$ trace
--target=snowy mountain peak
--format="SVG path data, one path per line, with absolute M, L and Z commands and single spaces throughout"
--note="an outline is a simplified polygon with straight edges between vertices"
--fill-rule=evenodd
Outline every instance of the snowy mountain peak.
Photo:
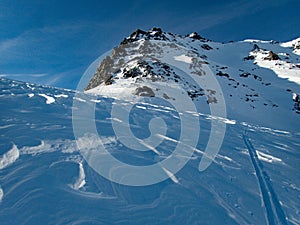
M 217 43 L 219 42 L 208 41 L 195 32 L 188 35 L 182 36 L 164 32 L 159 28 L 153 28 L 148 31 L 136 30 L 101 61 L 94 75 L 85 89 L 87 93 L 98 94 L 121 99 L 128 99 L 143 95 L 159 97 L 180 101 L 181 97 L 171 96 L 164 90 L 168 87 L 177 88 L 177 92 L 187 96 L 203 109 L 204 104 L 217 105 L 222 102 L 221 98 L 225 98 L 228 115 L 232 118 L 241 117 L 245 120 L 267 124 L 273 123 L 274 119 L 270 119 L 270 114 L 281 119 L 281 113 L 289 113 L 293 117 L 298 116 L 296 112 L 292 98 L 292 93 L 300 93 L 300 60 L 295 51 L 297 42 L 293 41 L 289 43 L 281 44 L 275 41 L 262 41 L 249 39 L 241 42 Z M 219 91 L 206 82 L 211 78 L 216 80 L 220 86 Z M 259 118 L 254 114 L 260 114 L 263 118 Z
M 140 39 L 149 40 L 169 40 L 165 32 L 163 32 L 161 28 L 159 28 L 153 27 L 153 28 L 147 31 L 144 31 L 140 29 L 135 30 L 130 36 L 124 39 L 121 43 L 121 45 L 123 45 L 140 40 Z

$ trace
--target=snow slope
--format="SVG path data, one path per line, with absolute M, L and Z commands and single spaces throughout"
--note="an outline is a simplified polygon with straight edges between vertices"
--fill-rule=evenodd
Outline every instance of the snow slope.
M 95 116 L 97 129 L 104 145 L 115 158 L 134 165 L 148 165 L 163 160 L 170 155 L 178 143 L 180 128 L 179 116 L 170 105 L 162 101 L 141 102 L 133 106 L 129 118 L 132 124 L 132 132 L 141 139 L 149 136 L 148 122 L 154 117 L 159 117 L 165 121 L 167 128 L 165 140 L 156 148 L 157 152 L 151 151 L 142 152 L 129 149 L 120 143 L 113 130 L 111 112 L 115 99 L 100 96 L 96 98 L 83 94 L 79 95 L 71 91 L 13 81 L 0 78 L 0 103 L 1 107 L 0 128 L 0 160 L 1 164 L 0 175 L 0 224 L 296 224 L 300 224 L 299 205 L 300 184 L 299 171 L 299 160 L 300 132 L 263 127 L 243 121 L 238 118 L 234 121 L 217 118 L 201 112 L 185 112 L 200 121 L 200 139 L 188 163 L 178 173 L 173 174 L 166 168 L 166 174 L 171 178 L 162 182 L 147 186 L 136 187 L 123 185 L 112 182 L 99 175 L 85 161 L 77 149 L 72 127 L 72 107 L 74 97 L 88 108 L 90 104 L 95 104 Z M 213 120 L 227 124 L 225 139 L 219 152 L 211 165 L 204 171 L 200 172 L 198 166 L 207 142 Z M 92 138 L 82 138 L 80 142 L 91 148 L 98 145 Z M 55 101 L 47 105 L 44 95 Z M 120 100 L 120 104 L 131 104 Z

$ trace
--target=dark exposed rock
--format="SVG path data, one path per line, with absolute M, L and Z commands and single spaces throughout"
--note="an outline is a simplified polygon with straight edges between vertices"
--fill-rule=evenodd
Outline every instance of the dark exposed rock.
M 186 35 L 187 38 L 187 36 L 195 40 L 205 41 L 206 39 L 200 36 L 197 32 L 194 32 L 189 35 Z
M 130 38 L 125 38 L 121 43 L 121 45 L 127 44 L 135 41 L 139 40 L 139 38 L 140 38 L 147 34 L 148 33 L 140 29 L 138 29 L 134 31 L 129 37 Z
M 105 85 L 110 85 L 114 82 L 112 80 L 113 76 L 109 76 L 111 77 L 109 79 L 105 81 Z
M 207 102 L 208 104 L 217 103 L 218 102 L 216 98 L 216 97 L 208 95 L 207 98 Z
M 204 44 L 200 46 L 202 47 L 202 48 L 206 50 L 212 50 L 213 48 L 207 44 Z
M 219 71 L 219 72 L 215 74 L 218 76 L 225 77 L 229 78 L 230 77 L 229 74 L 225 73 L 221 71 Z
M 137 68 L 135 67 L 127 71 L 124 71 L 123 73 L 123 77 L 126 78 L 134 78 L 138 76 L 142 75 L 142 72 Z
M 257 51 L 261 49 L 260 48 L 257 44 L 254 44 L 253 47 L 252 51 L 256 51 L 257 49 Z
M 244 57 L 244 60 L 254 60 L 256 58 L 252 55 L 248 55 L 250 56 Z
M 222 67 L 219 69 L 223 70 L 229 68 L 226 66 Z
M 155 94 L 152 89 L 146 86 L 144 86 L 136 88 L 135 92 L 133 94 L 140 96 L 149 97 L 155 97 Z
M 253 75 L 254 79 L 261 81 L 262 81 L 262 78 L 261 77 L 257 75 Z
M 245 73 L 240 74 L 240 77 L 242 77 L 246 78 L 250 76 L 251 76 L 251 74 L 247 72 L 243 72 Z
M 267 60 L 280 60 L 280 57 L 272 51 L 269 51 L 269 55 L 263 59 Z
M 163 29 L 159 28 L 154 27 L 148 31 L 144 31 L 140 29 L 138 29 L 132 33 L 129 37 L 124 39 L 120 44 L 123 45 L 137 41 L 141 39 L 150 40 L 168 40 L 168 39 L 165 34 L 162 30 Z
M 203 89 L 199 89 L 201 90 L 193 90 L 187 91 L 187 92 L 190 97 L 190 98 L 195 99 L 200 96 L 204 96 L 205 94 Z
M 107 56 L 101 63 L 99 67 L 97 68 L 96 72 L 90 81 L 88 85 L 85 89 L 86 90 L 88 90 L 98 86 L 103 83 L 107 83 L 106 82 L 110 83 L 111 77 L 113 72 L 113 65 L 114 61 L 110 58 L 112 57 Z

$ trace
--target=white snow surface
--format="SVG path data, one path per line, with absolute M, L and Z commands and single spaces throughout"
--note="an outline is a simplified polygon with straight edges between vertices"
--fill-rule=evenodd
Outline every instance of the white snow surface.
M 46 98 L 46 104 L 51 104 L 55 102 L 55 98 L 52 97 L 45 94 L 37 94 L 40 96 Z
M 4 194 L 3 190 L 0 186 L 0 204 L 1 204 Z
M 258 51 L 260 52 L 253 53 L 251 54 L 256 56 L 255 61 L 258 65 L 264 68 L 267 68 L 272 70 L 281 78 L 287 79 L 300 85 L 300 67 L 296 67 L 295 64 L 282 60 L 265 60 L 264 58 L 268 56 L 268 52 L 264 51 Z
M 78 190 L 82 188 L 86 183 L 85 178 L 85 174 L 82 162 L 79 162 L 78 164 L 79 168 L 79 172 L 78 177 L 76 181 L 72 186 L 75 190 Z
M 298 38 L 294 40 L 288 42 L 282 43 L 281 44 L 282 47 L 287 47 L 294 48 L 293 53 L 298 54 L 296 55 L 300 55 L 300 38 Z
M 281 159 L 270 155 L 259 151 L 256 151 L 258 155 L 258 158 L 263 161 L 271 163 L 282 162 L 282 160 Z
M 16 145 L 13 145 L 11 149 L 0 157 L 0 170 L 5 168 L 9 166 L 15 162 L 19 157 L 19 151 Z
M 189 64 L 192 63 L 192 58 L 188 56 L 184 55 L 178 55 L 180 56 L 175 56 L 174 58 L 175 60 L 184 62 Z

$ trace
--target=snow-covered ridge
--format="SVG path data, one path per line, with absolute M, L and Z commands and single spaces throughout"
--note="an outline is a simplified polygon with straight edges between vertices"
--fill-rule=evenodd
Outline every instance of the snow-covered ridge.
M 184 36 L 165 32 L 158 28 L 154 28 L 148 31 L 136 30 L 118 46 L 113 49 L 111 54 L 106 57 L 99 65 L 86 88 L 86 93 L 102 95 L 119 99 L 128 99 L 139 97 L 161 97 L 168 101 L 181 101 L 182 98 L 168 95 L 162 86 L 173 88 L 186 95 L 198 106 L 203 109 L 206 103 L 210 105 L 217 105 L 221 102 L 217 96 L 223 95 L 225 100 L 228 114 L 231 119 L 243 115 L 242 121 L 247 121 L 254 124 L 263 122 L 264 126 L 275 126 L 274 121 L 282 120 L 281 114 L 291 114 L 293 118 L 299 110 L 294 108 L 294 103 L 292 97 L 292 93 L 300 93 L 300 60 L 291 47 L 295 46 L 298 39 L 287 44 L 281 44 L 275 41 L 264 41 L 248 39 L 240 42 L 220 43 L 209 41 L 196 33 Z M 208 76 L 212 74 L 221 86 L 221 92 L 206 84 Z
M 282 47 L 286 47 L 293 48 L 294 50 L 293 52 L 298 55 L 300 55 L 300 38 L 298 38 L 294 40 L 288 42 L 282 43 L 281 44 Z

